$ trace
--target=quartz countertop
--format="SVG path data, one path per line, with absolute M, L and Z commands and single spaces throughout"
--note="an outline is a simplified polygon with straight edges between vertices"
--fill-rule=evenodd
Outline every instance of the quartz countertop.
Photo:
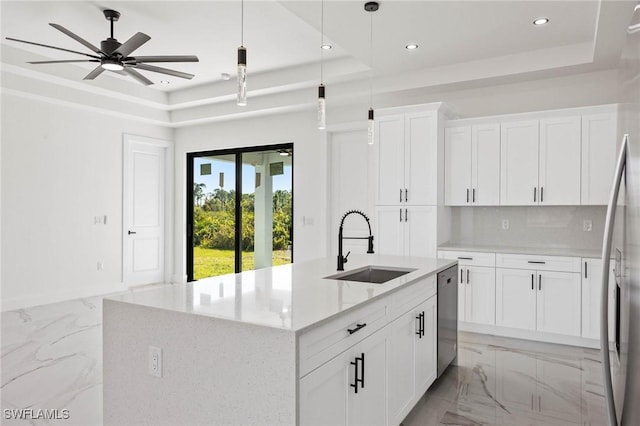
M 547 247 L 520 247 L 493 245 L 494 246 L 458 243 L 446 243 L 439 246 L 438 250 L 488 252 L 515 254 L 550 255 L 551 256 L 566 256 L 592 258 L 600 258 L 602 254 L 601 249 L 595 249 L 568 247 L 549 246 Z
M 121 302 L 166 310 L 229 320 L 298 332 L 320 325 L 335 316 L 378 299 L 422 278 L 453 266 L 458 262 L 443 259 L 372 255 L 351 255 L 345 265 L 345 272 L 369 265 L 394 268 L 408 268 L 416 270 L 381 284 L 329 279 L 324 278 L 336 274 L 336 258 L 321 259 L 214 277 L 188 283 L 167 285 L 148 290 L 111 297 L 105 300 Z

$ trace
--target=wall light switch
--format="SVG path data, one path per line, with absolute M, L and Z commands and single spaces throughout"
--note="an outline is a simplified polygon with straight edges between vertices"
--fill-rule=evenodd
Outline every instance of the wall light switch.
M 162 377 L 162 349 L 154 346 L 149 346 L 149 360 L 148 371 L 150 375 L 157 377 Z
M 502 229 L 504 230 L 508 230 L 509 228 L 509 220 L 507 219 L 503 219 L 502 222 Z
M 583 231 L 587 232 L 591 232 L 593 228 L 593 225 L 592 220 L 584 220 L 583 223 Z

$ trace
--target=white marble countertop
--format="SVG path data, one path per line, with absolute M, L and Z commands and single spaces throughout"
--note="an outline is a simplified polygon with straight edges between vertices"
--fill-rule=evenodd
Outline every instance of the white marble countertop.
M 592 258 L 600 258 L 602 253 L 600 249 L 595 249 L 568 247 L 546 246 L 548 247 L 520 247 L 493 245 L 494 246 L 470 244 L 458 243 L 446 243 L 438 246 L 438 250 L 467 251 L 518 254 L 546 255 L 553 256 L 566 256 Z
M 391 293 L 408 284 L 454 265 L 456 261 L 442 259 L 371 255 L 352 255 L 345 267 L 345 272 L 369 265 L 417 269 L 412 272 L 382 284 L 375 284 L 323 278 L 336 274 L 336 258 L 321 259 L 209 278 L 184 284 L 174 284 L 108 298 L 109 301 L 116 301 L 172 311 L 212 317 L 293 331 L 297 333 L 318 325 L 357 306 L 371 302 L 383 295 Z

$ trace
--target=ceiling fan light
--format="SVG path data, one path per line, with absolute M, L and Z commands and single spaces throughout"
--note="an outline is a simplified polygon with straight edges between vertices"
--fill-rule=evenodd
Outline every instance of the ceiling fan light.
M 120 63 L 114 60 L 110 60 L 106 59 L 102 61 L 101 66 L 103 68 L 107 70 L 114 71 L 120 71 L 124 69 L 124 66 Z

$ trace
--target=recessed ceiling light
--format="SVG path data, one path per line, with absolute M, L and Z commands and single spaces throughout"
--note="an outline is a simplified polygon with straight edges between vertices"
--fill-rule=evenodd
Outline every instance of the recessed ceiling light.
M 170 82 L 166 80 L 161 80 L 160 83 L 166 85 L 170 84 Z
M 537 26 L 541 26 L 546 24 L 549 22 L 549 18 L 543 17 L 542 17 L 535 19 L 533 22 L 533 24 Z
M 325 50 L 328 50 L 332 48 L 332 46 L 328 44 L 325 44 L 321 45 L 321 48 Z
M 408 50 L 414 50 L 418 48 L 418 45 L 414 43 L 409 43 L 411 44 L 408 44 L 404 47 Z
M 221 76 L 222 80 L 226 80 L 224 81 L 230 80 L 231 77 L 229 73 L 221 73 Z

